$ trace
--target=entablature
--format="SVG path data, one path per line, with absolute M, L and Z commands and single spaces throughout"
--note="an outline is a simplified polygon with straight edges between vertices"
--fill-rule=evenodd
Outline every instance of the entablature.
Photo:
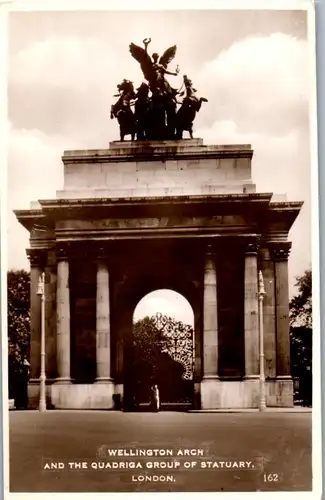
M 31 232 L 31 247 L 51 247 L 53 242 L 93 240 L 139 239 L 213 237 L 258 233 L 262 235 L 262 240 L 286 241 L 289 231 L 301 208 L 303 202 L 271 202 L 272 193 L 254 193 L 248 194 L 185 196 L 127 198 L 71 199 L 40 200 L 41 209 L 15 211 L 18 220 Z

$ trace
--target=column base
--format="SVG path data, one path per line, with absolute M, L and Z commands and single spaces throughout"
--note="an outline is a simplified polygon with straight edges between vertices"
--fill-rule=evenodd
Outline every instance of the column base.
M 60 377 L 56 378 L 54 383 L 57 384 L 63 385 L 67 385 L 72 384 L 73 381 L 72 380 L 70 377 Z
M 100 383 L 86 384 L 76 384 L 56 383 L 51 386 L 51 401 L 54 408 L 59 409 L 114 409 L 114 381 L 101 382 Z
M 98 384 L 112 383 L 113 381 L 113 379 L 109 377 L 98 377 L 95 379 L 95 383 Z

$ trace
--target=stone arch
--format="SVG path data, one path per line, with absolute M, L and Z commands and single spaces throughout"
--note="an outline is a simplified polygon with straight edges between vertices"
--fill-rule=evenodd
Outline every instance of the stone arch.
M 128 378 L 130 344 L 132 335 L 133 315 L 136 306 L 142 298 L 151 292 L 160 289 L 170 289 L 180 294 L 188 301 L 192 308 L 194 316 L 195 367 L 194 372 L 194 386 L 193 407 L 200 398 L 200 387 L 202 362 L 201 358 L 202 328 L 202 290 L 199 283 L 195 280 L 195 276 L 185 272 L 182 268 L 176 269 L 172 266 L 149 265 L 134 267 L 116 290 L 114 296 L 114 336 L 115 364 L 114 375 L 117 383 L 123 385 Z M 130 396 L 126 385 L 123 389 L 124 395 L 124 407 L 128 406 Z

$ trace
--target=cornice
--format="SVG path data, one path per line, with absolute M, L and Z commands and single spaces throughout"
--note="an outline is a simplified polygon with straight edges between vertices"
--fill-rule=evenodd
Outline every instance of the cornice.
M 195 144 L 190 144 L 186 141 L 163 141 L 162 143 L 145 141 L 143 142 L 130 143 L 125 141 L 124 143 L 118 142 L 110 144 L 111 148 L 103 150 L 87 150 L 65 151 L 62 157 L 62 161 L 66 165 L 77 163 L 77 164 L 134 162 L 150 161 L 150 162 L 170 160 L 191 160 L 227 158 L 247 158 L 251 159 L 253 155 L 253 151 L 249 145 L 215 146 L 211 145 L 207 146 L 199 143 Z

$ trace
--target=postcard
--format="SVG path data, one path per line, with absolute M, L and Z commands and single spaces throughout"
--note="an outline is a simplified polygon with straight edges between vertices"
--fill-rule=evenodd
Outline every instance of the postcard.
M 321 489 L 321 438 L 319 342 L 318 196 L 315 53 L 315 13 L 310 2 L 214 3 L 113 5 L 39 6 L 6 4 L 8 143 L 6 205 L 5 271 L 7 275 L 4 337 L 4 470 L 6 498 L 23 496 L 81 493 L 90 498 L 99 493 L 180 493 L 232 495 L 319 497 Z

